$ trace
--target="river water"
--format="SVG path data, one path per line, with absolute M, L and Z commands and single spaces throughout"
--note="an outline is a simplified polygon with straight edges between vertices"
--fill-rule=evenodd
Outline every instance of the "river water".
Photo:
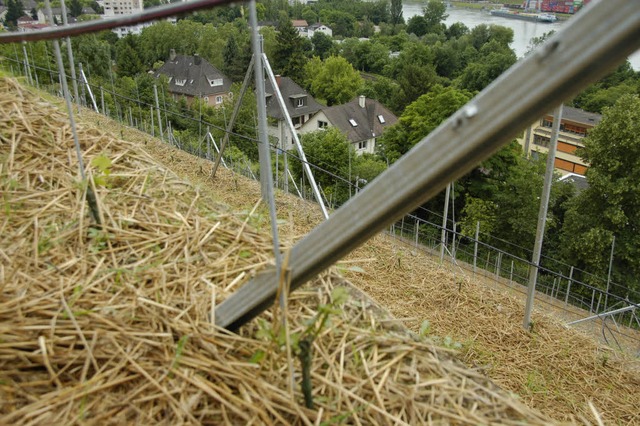
M 527 51 L 531 38 L 543 36 L 541 35 L 552 30 L 559 31 L 565 23 L 561 21 L 554 23 L 542 23 L 530 22 L 493 16 L 486 11 L 470 9 L 452 8 L 448 8 L 447 11 L 448 16 L 444 22 L 448 26 L 459 21 L 471 29 L 481 24 L 495 24 L 507 27 L 512 29 L 514 33 L 514 40 L 511 46 L 514 50 L 518 58 L 522 58 Z M 405 21 L 413 16 L 422 14 L 426 2 L 422 1 L 417 1 L 405 0 L 403 3 L 403 14 Z M 630 57 L 631 64 L 635 70 L 640 70 L 640 50 Z

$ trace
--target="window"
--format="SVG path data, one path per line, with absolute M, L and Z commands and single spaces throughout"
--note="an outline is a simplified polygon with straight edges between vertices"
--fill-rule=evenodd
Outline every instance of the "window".
M 548 148 L 550 143 L 550 139 L 547 137 L 542 136 L 538 135 L 534 135 L 534 137 L 533 144 L 547 148 Z
M 204 101 L 208 106 L 209 102 L 209 98 L 208 96 L 204 96 L 203 99 Z
M 175 82 L 176 85 L 180 86 L 184 86 L 186 82 L 186 79 L 176 79 Z
M 383 116 L 382 115 L 378 115 L 377 117 L 378 119 L 381 124 L 385 124 L 386 122 Z
M 367 141 L 360 141 L 362 142 L 358 142 L 358 150 L 366 150 L 367 146 Z
M 223 100 L 223 97 L 221 96 L 216 96 L 216 104 L 221 104 Z
M 328 122 L 320 120 L 318 120 L 318 129 L 324 129 L 328 128 Z
M 546 127 L 551 128 L 553 123 L 551 120 L 543 119 L 542 124 L 543 127 Z
M 353 126 L 351 127 L 356 127 L 358 126 L 357 122 L 353 119 L 349 119 L 349 123 Z
M 223 85 L 223 79 L 219 78 L 217 79 L 209 79 L 209 82 L 210 86 L 214 87 L 215 86 L 219 86 Z
M 298 109 L 299 107 L 303 107 L 304 105 L 304 98 L 299 98 L 297 101 L 297 105 Z

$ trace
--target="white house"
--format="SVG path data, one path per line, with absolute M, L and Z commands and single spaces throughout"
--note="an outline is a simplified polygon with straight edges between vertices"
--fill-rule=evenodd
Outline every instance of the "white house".
M 313 36 L 316 32 L 320 32 L 325 34 L 330 37 L 332 37 L 332 29 L 329 27 L 321 23 L 317 23 L 311 25 L 307 27 L 307 37 L 312 38 Z
M 398 118 L 377 100 L 368 99 L 364 96 L 359 96 L 345 104 L 324 108 L 304 124 L 299 131 L 303 134 L 331 127 L 336 127 L 343 132 L 354 146 L 357 153 L 375 153 L 377 138 L 381 136 L 385 129 L 397 122 Z

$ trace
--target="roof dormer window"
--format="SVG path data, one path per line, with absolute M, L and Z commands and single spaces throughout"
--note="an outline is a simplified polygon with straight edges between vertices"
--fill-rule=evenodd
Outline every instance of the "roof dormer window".
M 175 82 L 176 85 L 180 86 L 184 86 L 186 83 L 186 79 L 176 79 Z
M 216 79 L 208 79 L 210 86 L 215 87 L 215 86 L 219 86 L 223 85 L 223 80 L 222 78 L 218 78 Z
M 377 117 L 379 121 L 381 124 L 385 124 L 386 122 L 385 117 L 384 119 L 383 115 L 378 115 Z
M 353 119 L 349 119 L 349 123 L 350 123 L 352 127 L 356 127 L 358 126 L 357 122 Z

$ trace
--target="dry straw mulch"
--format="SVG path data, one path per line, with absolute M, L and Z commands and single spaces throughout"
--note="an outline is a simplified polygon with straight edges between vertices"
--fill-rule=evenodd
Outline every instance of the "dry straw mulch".
M 494 290 L 480 279 L 464 278 L 458 269 L 443 268 L 432 256 L 384 235 L 379 235 L 349 255 L 346 261 L 361 266 L 363 273 L 343 269 L 342 273 L 355 285 L 366 292 L 416 333 L 425 319 L 431 322 L 431 336 L 442 343 L 450 336 L 451 344 L 462 343 L 461 357 L 468 366 L 480 369 L 503 388 L 518 396 L 527 405 L 561 421 L 585 423 L 596 422 L 600 416 L 606 424 L 640 424 L 640 361 L 604 347 L 593 338 L 536 311 L 533 318 L 536 324 L 533 334 L 525 332 L 522 327 L 524 300 L 520 294 L 504 287 Z M 210 162 L 173 149 L 167 149 L 166 145 L 135 130 L 124 128 L 97 115 L 88 113 L 83 117 L 94 124 L 98 120 L 116 132 L 123 131 L 127 138 L 138 140 L 155 159 L 206 190 L 212 191 L 217 199 L 239 208 L 249 208 L 260 193 L 259 184 L 220 168 L 215 181 L 211 182 L 208 175 Z M 294 197 L 281 195 L 276 199 L 279 215 L 289 223 L 280 229 L 288 241 L 295 240 L 309 232 L 322 218 L 317 206 Z M 547 311 L 547 305 L 538 305 L 542 311 Z
M 0 188 L 3 196 L 0 217 L 0 414 L 1 424 L 314 424 L 347 422 L 353 424 L 548 424 L 550 420 L 505 394 L 478 372 L 467 369 L 446 350 L 389 326 L 389 321 L 366 298 L 352 289 L 347 303 L 330 315 L 330 320 L 313 342 L 311 373 L 315 409 L 304 408 L 298 385 L 290 389 L 289 360 L 293 360 L 294 380 L 300 382 L 300 363 L 286 354 L 276 337 L 278 320 L 270 312 L 235 336 L 211 326 L 210 319 L 215 305 L 270 261 L 272 247 L 259 228 L 267 228 L 264 216 L 248 210 L 236 212 L 218 203 L 158 164 L 135 143 L 119 140 L 93 127 L 78 128 L 87 171 L 97 195 L 103 227 L 96 226 L 89 219 L 67 116 L 8 78 L 0 82 Z M 319 307 L 331 305 L 335 285 L 346 285 L 333 273 L 317 279 L 311 288 L 292 295 L 288 310 L 291 337 L 302 331 L 317 316 Z

